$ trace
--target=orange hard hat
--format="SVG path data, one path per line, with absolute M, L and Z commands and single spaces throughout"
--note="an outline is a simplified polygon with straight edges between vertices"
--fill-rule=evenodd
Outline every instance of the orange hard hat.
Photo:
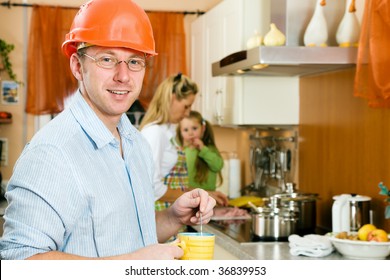
M 148 56 L 153 56 L 157 54 L 155 51 L 155 44 L 152 27 L 149 19 L 144 10 L 131 0 L 91 0 L 81 6 L 73 21 L 70 31 L 65 37 L 65 41 L 62 45 L 63 52 L 69 57 L 76 51 L 79 44 L 84 43 L 92 45 L 107 47 L 123 47 L 128 48 L 145 53 Z

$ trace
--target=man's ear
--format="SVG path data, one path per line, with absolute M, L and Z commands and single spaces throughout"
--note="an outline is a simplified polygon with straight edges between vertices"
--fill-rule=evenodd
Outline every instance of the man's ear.
M 78 57 L 77 53 L 73 53 L 70 58 L 70 68 L 74 76 L 78 81 L 83 81 L 82 68 L 79 57 Z

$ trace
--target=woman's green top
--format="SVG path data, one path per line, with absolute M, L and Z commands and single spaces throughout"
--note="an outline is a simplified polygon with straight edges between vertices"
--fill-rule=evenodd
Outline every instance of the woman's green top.
M 211 191 L 216 191 L 217 175 L 218 173 L 223 167 L 224 162 L 218 151 L 215 147 L 209 147 L 205 146 L 199 151 L 198 149 L 186 147 L 185 150 L 187 166 L 188 170 L 189 182 L 189 186 L 195 188 L 199 187 L 200 188 Z M 206 182 L 200 183 L 195 181 L 196 171 L 196 161 L 197 157 L 202 158 L 207 164 L 209 168 L 208 176 Z

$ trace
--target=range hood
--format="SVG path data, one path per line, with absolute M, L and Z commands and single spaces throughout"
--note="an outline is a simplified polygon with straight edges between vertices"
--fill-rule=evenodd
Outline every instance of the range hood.
M 355 47 L 341 48 L 343 47 L 316 47 L 294 46 L 284 46 L 272 47 L 260 46 L 255 48 L 234 53 L 225 57 L 222 60 L 212 63 L 212 76 L 235 75 L 249 75 L 272 76 L 300 76 L 316 74 L 348 68 L 354 67 L 356 63 L 358 49 Z
M 328 26 L 328 32 L 329 34 L 327 47 L 305 47 L 303 41 L 304 33 L 309 22 L 314 12 L 318 0 L 301 0 L 297 1 L 287 0 L 269 0 L 270 8 L 270 21 L 276 24 L 279 30 L 286 35 L 286 45 L 274 47 L 260 46 L 252 49 L 240 51 L 229 55 L 216 62 L 212 63 L 212 76 L 231 75 L 250 75 L 273 76 L 301 76 L 315 74 L 343 69 L 356 66 L 358 49 L 355 47 L 346 48 L 338 47 L 335 37 L 336 31 L 345 11 L 347 0 L 327 1 L 326 8 L 324 11 Z M 268 32 L 268 24 L 265 29 L 259 29 L 262 36 Z M 253 33 L 243 34 L 247 38 Z M 260 15 L 264 17 L 269 15 Z

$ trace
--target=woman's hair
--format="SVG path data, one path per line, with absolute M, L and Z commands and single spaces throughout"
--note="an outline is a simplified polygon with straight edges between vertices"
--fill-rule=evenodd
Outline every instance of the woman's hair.
M 169 123 L 170 109 L 172 97 L 173 93 L 179 101 L 186 98 L 190 95 L 198 93 L 198 88 L 197 84 L 188 77 L 180 73 L 175 76 L 171 76 L 166 79 L 158 86 L 156 91 L 151 101 L 140 125 L 140 130 L 149 123 L 156 122 L 159 124 Z
M 219 152 L 216 146 L 212 126 L 209 121 L 205 120 L 199 112 L 195 111 L 191 111 L 188 117 L 184 117 L 188 119 L 194 120 L 200 124 L 200 125 L 205 127 L 205 129 L 201 140 L 204 144 L 206 146 L 214 148 L 219 155 Z M 196 167 L 196 173 L 195 178 L 196 182 L 203 183 L 207 181 L 208 176 L 209 168 L 206 162 L 201 158 L 197 157 L 195 165 Z M 180 132 L 180 127 L 181 129 L 180 123 L 177 128 L 177 135 L 178 141 L 182 147 L 184 144 L 183 138 Z M 218 174 L 220 185 L 223 181 L 221 170 Z

